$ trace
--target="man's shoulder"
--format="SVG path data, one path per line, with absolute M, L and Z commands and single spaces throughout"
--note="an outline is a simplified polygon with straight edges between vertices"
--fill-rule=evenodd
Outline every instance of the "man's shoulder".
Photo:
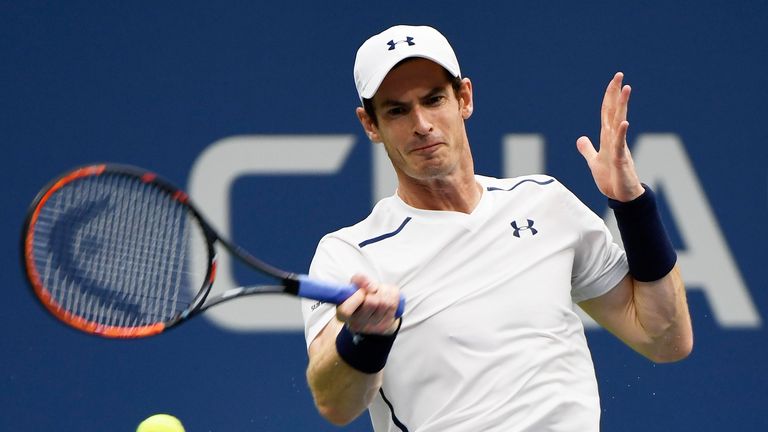
M 341 228 L 327 234 L 321 239 L 321 243 L 339 241 L 356 247 L 362 241 L 371 237 L 396 228 L 403 222 L 403 217 L 396 212 L 393 207 L 395 197 L 388 197 L 381 200 L 376 204 L 367 217 L 352 225 Z

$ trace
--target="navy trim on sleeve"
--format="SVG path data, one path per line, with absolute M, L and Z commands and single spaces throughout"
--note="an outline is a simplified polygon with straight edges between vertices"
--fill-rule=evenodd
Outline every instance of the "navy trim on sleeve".
M 413 218 L 407 217 L 398 228 L 394 231 L 363 241 L 358 244 L 359 247 L 362 248 L 373 243 L 375 243 L 397 235 L 406 225 Z
M 506 189 L 495 187 L 490 187 L 492 186 L 487 187 L 487 191 L 506 191 L 508 192 L 513 190 L 522 184 L 528 182 L 532 182 L 541 185 L 546 185 L 551 183 L 555 181 L 554 179 L 550 179 L 545 181 L 539 181 L 532 179 L 524 179 L 508 189 Z

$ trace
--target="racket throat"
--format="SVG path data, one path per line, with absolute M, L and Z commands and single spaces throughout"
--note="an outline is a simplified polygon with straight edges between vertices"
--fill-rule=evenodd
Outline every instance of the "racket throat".
M 282 278 L 282 283 L 285 288 L 284 292 L 295 296 L 299 295 L 300 281 L 297 275 L 292 273 Z

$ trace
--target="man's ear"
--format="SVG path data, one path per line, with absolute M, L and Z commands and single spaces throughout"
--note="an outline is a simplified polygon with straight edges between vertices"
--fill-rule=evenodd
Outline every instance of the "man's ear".
M 472 115 L 473 111 L 473 97 L 472 84 L 469 78 L 463 78 L 461 86 L 459 90 L 458 95 L 460 107 L 460 111 L 462 118 L 467 119 Z
M 378 127 L 374 123 L 368 114 L 363 107 L 357 107 L 356 110 L 356 114 L 365 132 L 369 139 L 373 142 L 382 142 L 378 131 Z

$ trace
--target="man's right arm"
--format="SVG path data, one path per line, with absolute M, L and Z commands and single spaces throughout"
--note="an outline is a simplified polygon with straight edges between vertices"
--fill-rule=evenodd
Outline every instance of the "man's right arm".
M 400 319 L 395 317 L 400 297 L 399 288 L 389 285 L 379 284 L 364 276 L 356 275 L 351 279 L 360 289 L 337 308 L 336 314 L 312 341 L 308 349 L 309 361 L 307 380 L 320 414 L 333 424 L 344 425 L 358 417 L 369 405 L 382 385 L 383 377 L 383 366 L 400 324 Z M 361 335 L 365 341 L 359 343 L 350 341 L 353 334 Z M 341 347 L 345 357 L 338 353 Z M 361 371 L 372 367 L 373 371 Z
M 338 354 L 335 343 L 337 336 L 344 324 L 334 317 L 318 335 L 309 347 L 309 365 L 307 371 L 307 379 L 318 410 L 322 416 L 335 425 L 345 425 L 352 421 L 365 411 L 382 384 L 383 371 L 373 374 L 363 373 L 349 366 Z

